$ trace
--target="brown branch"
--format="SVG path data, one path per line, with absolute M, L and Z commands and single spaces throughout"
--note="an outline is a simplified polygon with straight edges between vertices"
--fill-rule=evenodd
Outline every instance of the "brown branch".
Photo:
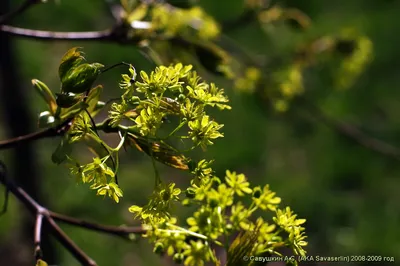
M 50 216 L 46 216 L 46 220 L 50 227 L 52 233 L 55 237 L 82 265 L 96 266 L 97 264 L 94 260 L 89 257 L 82 249 L 77 246 L 75 242 L 68 237 L 68 236 L 57 224 Z
M 297 101 L 311 116 L 335 131 L 336 132 L 351 139 L 360 145 L 370 150 L 385 156 L 400 160 L 400 149 L 386 142 L 368 135 L 355 126 L 338 120 L 331 117 L 327 115 L 317 106 L 303 97 L 302 97 Z
M 24 3 L 15 10 L 4 15 L 0 17 L 0 25 L 4 24 L 13 19 L 17 16 L 21 14 L 32 6 L 41 2 L 41 0 L 26 0 Z
M 34 234 L 34 244 L 35 248 L 34 252 L 35 258 L 36 260 L 41 259 L 42 259 L 43 253 L 42 255 L 41 244 L 41 234 L 42 228 L 43 214 L 37 214 L 36 217 L 35 229 Z
M 82 220 L 71 217 L 61 214 L 49 211 L 50 216 L 55 220 L 64 223 L 77 226 L 82 227 L 89 230 L 105 233 L 129 239 L 129 235 L 134 234 L 145 234 L 146 230 L 140 226 L 135 227 L 121 226 L 119 227 L 115 226 L 103 225 Z
M 0 160 L 0 164 L 4 171 L 0 171 L 0 182 L 7 187 L 10 192 L 19 199 L 32 214 L 37 214 L 42 215 L 45 220 L 49 223 L 50 227 L 52 233 L 61 244 L 80 262 L 84 265 L 91 265 L 95 266 L 96 264 L 93 260 L 84 253 L 57 225 L 54 221 L 49 215 L 46 209 L 41 206 L 33 199 L 21 188 L 16 185 L 8 179 L 5 175 L 5 166 Z
M 362 146 L 386 156 L 393 157 L 400 160 L 400 149 L 397 148 L 383 141 L 369 136 L 353 126 L 333 119 L 323 114 L 323 113 L 310 103 L 307 103 L 304 107 L 310 111 L 317 119 L 325 124 L 339 133 L 352 139 Z M 117 35 L 115 29 L 111 30 L 88 32 L 56 32 L 25 29 L 5 25 L 0 27 L 0 30 L 7 33 L 18 36 L 52 41 L 57 40 L 99 40 L 122 41 L 124 35 Z M 0 149 L 3 149 L 13 147 L 18 143 L 22 143 L 26 141 L 31 141 L 57 135 L 50 129 L 36 133 L 35 133 L 14 139 L 5 141 L 0 141 Z M 172 38 L 170 41 L 177 45 L 179 44 L 189 45 L 186 40 L 179 38 Z
M 64 122 L 58 126 L 57 127 L 51 128 L 36 132 L 21 136 L 15 138 L 2 141 L 0 141 L 0 150 L 4 149 L 13 148 L 21 144 L 45 138 L 59 136 L 65 133 L 68 129 L 70 125 L 71 121 L 71 119 L 69 119 Z
M 108 29 L 101 31 L 74 32 L 55 32 L 51 31 L 35 30 L 22 28 L 6 25 L 0 26 L 0 31 L 7 33 L 11 35 L 16 36 L 33 39 L 37 39 L 53 41 L 58 40 L 109 40 L 114 38 L 114 29 Z
M 67 120 L 58 126 L 56 127 L 50 128 L 36 132 L 14 138 L 0 141 L 0 150 L 5 149 L 13 148 L 19 145 L 29 142 L 41 139 L 60 136 L 66 133 L 71 125 L 73 118 Z M 117 133 L 121 130 L 123 131 L 127 129 L 123 126 L 113 127 L 109 124 L 111 120 L 109 117 L 102 122 L 95 125 L 93 120 L 92 122 L 96 131 L 101 130 L 105 133 Z M 108 102 L 109 103 L 112 101 L 117 99 L 113 99 Z M 2 211 L 0 215 L 1 216 Z
M 44 138 L 56 136 L 56 135 L 53 129 L 47 129 L 41 131 L 21 136 L 15 138 L 2 141 L 0 141 L 0 150 L 5 149 L 12 148 L 20 144 L 27 142 L 33 141 Z
M 35 235 L 34 239 L 35 249 L 35 257 L 38 259 L 42 257 L 40 245 L 41 245 L 41 232 L 43 219 L 48 224 L 52 234 L 82 265 L 97 266 L 96 262 L 87 255 L 83 250 L 78 247 L 58 225 L 55 220 L 74 225 L 87 229 L 101 232 L 113 235 L 129 237 L 130 234 L 142 234 L 146 231 L 140 227 L 118 227 L 102 225 L 80 220 L 50 211 L 42 206 L 33 199 L 21 188 L 8 179 L 7 175 L 7 171 L 4 164 L 0 159 L 0 183 L 2 183 L 32 214 L 36 216 Z

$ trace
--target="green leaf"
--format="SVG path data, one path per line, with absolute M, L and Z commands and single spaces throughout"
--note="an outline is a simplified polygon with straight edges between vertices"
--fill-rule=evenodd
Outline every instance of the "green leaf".
M 143 208 L 139 206 L 135 205 L 131 205 L 133 206 L 129 207 L 129 212 L 134 213 L 139 213 L 141 212 Z
M 60 164 L 67 160 L 69 155 L 72 153 L 72 143 L 71 145 L 66 137 L 64 137 L 52 155 L 52 162 L 56 164 Z
M 99 63 L 94 63 L 90 64 L 86 63 L 78 66 L 68 73 L 62 81 L 62 86 L 61 88 L 62 92 L 83 93 L 90 90 L 91 87 L 101 72 L 101 70 L 105 66 Z
M 62 109 L 59 117 L 60 117 L 61 120 L 65 120 L 66 119 L 74 116 L 86 108 L 87 108 L 87 103 L 83 102 L 79 102 L 71 107 L 70 108 Z
M 46 128 L 52 125 L 55 121 L 55 119 L 53 115 L 48 111 L 44 111 L 39 114 L 38 124 L 39 128 Z
M 80 64 L 81 64 L 84 59 L 81 52 L 77 50 L 82 48 L 80 47 L 74 47 L 67 51 L 64 55 L 59 66 L 59 75 L 61 83 L 62 81 L 63 83 L 66 78 L 68 73 L 69 72 Z
M 52 92 L 47 86 L 47 85 L 39 80 L 33 78 L 32 83 L 34 87 L 40 94 L 44 100 L 47 104 L 52 115 L 54 115 L 56 111 L 57 107 L 56 101 L 54 96 Z
M 99 102 L 99 99 L 102 92 L 103 87 L 100 85 L 99 85 L 94 88 L 92 88 L 88 96 L 86 101 L 88 105 L 87 109 L 88 111 L 91 115 L 93 118 L 105 105 L 105 103 L 101 102 Z
M 144 4 L 141 4 L 131 12 L 130 13 L 128 16 L 127 21 L 130 23 L 134 21 L 141 20 L 147 15 L 148 9 L 148 5 Z

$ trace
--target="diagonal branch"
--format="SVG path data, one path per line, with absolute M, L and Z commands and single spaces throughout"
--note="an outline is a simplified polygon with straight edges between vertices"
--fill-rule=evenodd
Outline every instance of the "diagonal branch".
M 96 266 L 97 264 L 94 260 L 89 257 L 83 250 L 78 247 L 76 243 L 71 240 L 68 236 L 56 223 L 51 217 L 47 216 L 46 215 L 46 220 L 50 227 L 52 233 L 55 237 L 82 265 Z
M 327 126 L 332 129 L 336 132 L 351 139 L 360 145 L 370 150 L 385 156 L 400 160 L 400 149 L 384 141 L 370 136 L 363 132 L 355 126 L 335 119 L 327 115 L 317 106 L 303 97 L 297 101 L 304 109 L 316 119 Z
M 143 234 L 147 231 L 141 227 L 120 227 L 101 225 L 77 219 L 50 211 L 42 206 L 33 199 L 21 188 L 8 179 L 6 168 L 3 162 L 0 159 L 0 183 L 2 183 L 32 214 L 36 216 L 36 222 L 34 235 L 35 255 L 36 259 L 41 259 L 42 256 L 41 251 L 41 232 L 43 220 L 48 224 L 52 234 L 82 265 L 97 266 L 96 262 L 92 259 L 70 239 L 66 233 L 60 228 L 56 222 L 56 220 L 81 227 L 86 229 L 127 238 L 132 234 Z
M 0 150 L 4 149 L 13 148 L 18 145 L 28 142 L 46 138 L 59 136 L 65 133 L 69 128 L 71 124 L 72 119 L 69 119 L 64 122 L 58 126 L 53 128 L 50 128 L 40 131 L 17 137 L 15 138 L 2 141 L 0 141 Z
M 36 214 L 40 215 L 49 223 L 50 227 L 52 233 L 61 244 L 80 262 L 84 265 L 89 265 L 93 266 L 97 265 L 94 261 L 81 250 L 58 226 L 54 221 L 49 215 L 46 209 L 41 206 L 33 199 L 21 188 L 16 185 L 6 177 L 6 168 L 4 164 L 0 161 L 0 167 L 2 168 L 0 172 L 0 182 L 7 187 L 10 192 L 19 199 L 32 214 Z M 36 235 L 35 244 L 35 250 L 37 250 L 37 244 L 40 243 L 40 237 L 38 236 L 41 230 L 41 220 L 39 223 L 37 222 L 35 230 Z
M 32 6 L 41 2 L 41 0 L 25 0 L 25 2 L 15 10 L 8 13 L 0 17 L 0 25 L 4 24 L 13 19 L 17 16 L 21 14 Z
M 113 226 L 103 225 L 82 220 L 71 217 L 61 214 L 49 211 L 50 216 L 55 220 L 64 223 L 84 228 L 90 230 L 113 235 L 121 237 L 126 239 L 130 239 L 130 234 L 145 234 L 146 230 L 140 226 L 136 227 L 120 226 L 121 227 Z

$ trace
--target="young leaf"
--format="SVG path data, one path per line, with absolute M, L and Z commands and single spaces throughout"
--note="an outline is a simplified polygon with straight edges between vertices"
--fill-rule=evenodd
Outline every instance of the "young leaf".
M 40 94 L 44 100 L 47 104 L 49 108 L 50 113 L 53 115 L 55 114 L 57 106 L 55 98 L 52 92 L 47 86 L 47 85 L 39 80 L 33 78 L 32 83 L 34 87 Z
M 81 64 L 84 59 L 81 52 L 77 50 L 82 48 L 80 47 L 76 47 L 72 48 L 66 52 L 61 60 L 61 62 L 59 68 L 59 73 L 60 81 L 63 82 L 66 77 L 68 73 L 80 64 Z
M 148 5 L 144 4 L 142 4 L 137 7 L 136 8 L 136 9 L 129 13 L 128 18 L 127 16 L 127 21 L 130 23 L 134 21 L 142 20 L 147 14 L 148 10 Z
M 77 103 L 76 104 L 69 108 L 62 109 L 59 117 L 60 117 L 61 120 L 63 120 L 74 116 L 83 110 L 87 108 L 88 104 L 82 101 Z
M 86 63 L 78 66 L 68 73 L 62 81 L 62 89 L 61 87 L 62 92 L 69 92 L 78 94 L 83 93 L 90 90 L 94 82 L 102 71 L 100 70 L 105 66 L 99 63 L 94 63 L 90 64 Z
M 88 105 L 87 110 L 91 115 L 93 117 L 101 110 L 102 104 L 99 105 L 99 99 L 102 92 L 103 87 L 100 85 L 99 85 L 94 88 L 92 88 L 88 96 L 86 101 Z

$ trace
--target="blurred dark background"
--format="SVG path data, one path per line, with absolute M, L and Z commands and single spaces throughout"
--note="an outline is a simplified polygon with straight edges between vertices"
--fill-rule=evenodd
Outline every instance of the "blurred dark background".
M 204 73 L 208 80 L 214 80 L 225 89 L 231 100 L 232 111 L 215 114 L 219 121 L 225 124 L 223 131 L 226 136 L 209 149 L 205 156 L 216 161 L 213 168 L 222 176 L 226 168 L 243 173 L 255 184 L 269 184 L 283 200 L 283 205 L 290 205 L 301 218 L 307 218 L 308 254 L 325 256 L 362 255 L 392 256 L 400 260 L 400 166 L 397 160 L 370 150 L 307 114 L 294 104 L 285 112 L 276 112 L 254 94 L 243 94 L 232 89 L 230 83 L 209 73 Z M 400 1 L 391 0 L 357 0 L 317 1 L 284 0 L 273 2 L 285 7 L 297 7 L 311 18 L 313 24 L 306 33 L 267 32 L 255 22 L 243 24 L 226 34 L 255 56 L 282 57 L 295 41 L 312 36 L 335 34 L 348 27 L 369 38 L 373 44 L 373 60 L 347 90 L 335 90 L 334 80 L 323 75 L 319 68 L 307 74 L 305 89 L 312 100 L 326 115 L 353 125 L 370 135 L 400 147 L 400 124 L 398 116 L 400 109 L 400 52 L 398 48 L 400 27 L 399 17 Z M 51 163 L 51 154 L 58 143 L 57 139 L 43 140 L 8 151 L 1 151 L 0 158 L 8 164 L 10 174 L 40 202 L 54 211 L 106 224 L 136 224 L 127 208 L 133 204 L 143 204 L 153 187 L 153 173 L 151 159 L 137 152 L 130 152 L 122 156 L 120 182 L 125 194 L 120 205 L 98 197 L 84 185 L 78 185 L 70 178 L 68 169 Z M 0 35 L 0 77 L 1 81 L 0 108 L 0 140 L 35 131 L 37 115 L 46 106 L 32 88 L 30 80 L 36 78 L 44 82 L 54 91 L 60 90 L 57 69 L 60 59 L 66 50 L 74 46 L 82 46 L 89 61 L 110 65 L 123 61 L 133 63 L 137 69 L 149 70 L 153 65 L 132 45 L 122 45 L 99 42 L 44 42 Z M 113 19 L 103 1 L 62 0 L 55 3 L 37 5 L 13 21 L 12 25 L 35 29 L 62 31 L 102 30 L 113 24 Z M 70 237 L 102 266 L 125 265 L 173 265 L 170 259 L 160 258 L 152 253 L 152 248 L 145 239 L 132 243 L 120 239 L 75 228 L 63 226 Z M 33 264 L 33 243 L 32 218 L 15 199 L 11 198 L 7 214 L 0 217 L 0 265 L 24 266 Z M 233 20 L 241 15 L 243 8 L 242 0 L 219 1 L 201 0 L 199 4 L 220 22 Z M 44 257 L 49 263 L 63 266 L 77 265 L 76 261 L 51 238 L 45 238 Z M 102 98 L 119 97 L 119 76 L 127 70 L 118 69 L 102 75 L 98 82 L 104 84 L 105 92 Z M 159 165 L 162 176 L 178 181 L 186 178 L 184 173 Z M 12 9 L 23 1 L 9 1 Z M 7 1 L 2 1 L 0 11 L 6 10 Z M 332 64 L 328 59 L 324 65 Z M 400 265 L 396 260 L 392 265 Z M 118 140 L 111 137 L 110 142 Z

